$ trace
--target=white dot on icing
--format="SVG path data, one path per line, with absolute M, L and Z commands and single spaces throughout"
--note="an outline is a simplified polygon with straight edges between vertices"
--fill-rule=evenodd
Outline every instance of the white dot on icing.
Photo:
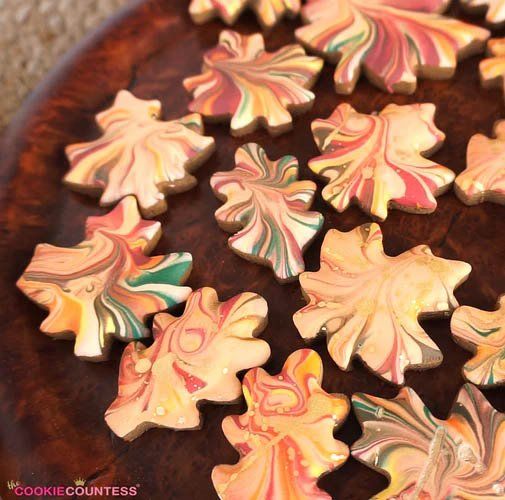
M 230 370 L 226 367 L 224 368 L 223 368 L 222 372 L 223 374 L 227 374 L 229 371 Z
M 149 359 L 145 358 L 141 358 L 136 362 L 135 367 L 135 371 L 140 374 L 148 372 L 151 368 L 152 363 Z
M 438 302 L 436 305 L 437 310 L 441 311 L 449 309 L 449 306 L 447 302 Z
M 178 418 L 177 423 L 180 424 L 184 424 L 185 420 L 185 417 L 182 416 Z
M 161 416 L 165 415 L 166 413 L 166 411 L 164 407 L 160 405 L 156 407 L 156 415 Z
M 340 455 L 335 453 L 332 453 L 330 456 L 331 460 L 334 461 L 338 461 L 342 460 L 346 458 L 344 455 Z
M 499 483 L 495 483 L 492 488 L 493 488 L 494 493 L 496 493 L 496 495 L 504 495 L 505 493 L 505 487 L 504 485 Z

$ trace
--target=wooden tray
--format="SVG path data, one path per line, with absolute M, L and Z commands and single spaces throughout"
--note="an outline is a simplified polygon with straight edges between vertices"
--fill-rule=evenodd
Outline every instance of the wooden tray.
M 1 301 L 2 348 L 0 352 L 0 495 L 8 494 L 6 481 L 17 480 L 27 485 L 70 484 L 79 476 L 96 485 L 139 485 L 139 498 L 216 498 L 209 475 L 214 464 L 234 463 L 238 456 L 221 432 L 221 421 L 226 415 L 244 412 L 244 403 L 230 406 L 207 405 L 203 408 L 204 426 L 200 431 L 179 432 L 151 430 L 129 445 L 111 434 L 102 417 L 105 410 L 116 395 L 118 366 L 123 344 L 115 343 L 110 361 L 98 364 L 81 362 L 72 355 L 72 342 L 52 341 L 38 330 L 45 314 L 13 287 L 39 241 L 68 246 L 82 240 L 86 216 L 105 213 L 94 199 L 71 192 L 60 182 L 68 167 L 62 148 L 67 144 L 97 137 L 94 114 L 110 104 L 117 90 L 127 87 L 140 97 L 162 99 L 164 118 L 173 118 L 185 113 L 190 99 L 181 85 L 183 77 L 198 73 L 204 51 L 215 44 L 223 25 L 219 20 L 197 28 L 189 19 L 186 1 L 152 0 L 140 2 L 119 14 L 68 55 L 35 92 L 4 135 L 0 157 Z M 272 140 L 264 130 L 241 139 L 230 138 L 227 125 L 207 125 L 206 132 L 216 138 L 218 152 L 197 173 L 197 188 L 169 199 L 169 211 L 160 217 L 165 233 L 156 251 L 190 251 L 195 263 L 189 284 L 195 288 L 206 285 L 215 287 L 223 299 L 247 289 L 264 295 L 270 305 L 269 326 L 264 335 L 272 348 L 272 356 L 266 367 L 272 374 L 280 369 L 288 354 L 304 345 L 290 318 L 304 303 L 298 283 L 279 286 L 270 270 L 244 261 L 226 248 L 228 235 L 219 229 L 212 214 L 220 204 L 211 191 L 208 180 L 214 171 L 231 169 L 234 150 L 244 142 L 260 142 L 272 158 L 292 153 L 300 160 L 302 178 L 313 178 L 306 161 L 318 153 L 310 132 L 310 122 L 317 117 L 327 117 L 337 104 L 346 100 L 363 113 L 381 109 L 388 103 L 434 102 L 438 108 L 436 123 L 447 135 L 446 144 L 433 158 L 459 172 L 464 168 L 467 141 L 476 132 L 490 134 L 494 121 L 503 115 L 502 91 L 486 91 L 479 86 L 478 56 L 460 63 L 455 79 L 443 82 L 421 81 L 415 96 L 389 96 L 362 80 L 351 97 L 337 96 L 333 89 L 332 66 L 326 66 L 315 89 L 317 97 L 313 111 L 296 119 L 294 131 Z M 499 294 L 505 292 L 504 256 L 505 212 L 502 206 L 486 203 L 469 209 L 450 192 L 439 199 L 439 207 L 433 215 L 412 215 L 393 210 L 383 226 L 386 251 L 393 255 L 426 242 L 438 256 L 469 261 L 475 270 L 456 294 L 461 303 L 491 310 Z M 470 355 L 451 340 L 448 319 L 422 324 L 446 356 L 441 367 L 423 372 L 408 372 L 407 380 L 437 416 L 445 418 L 463 381 L 460 368 Z M 386 486 L 386 478 L 350 458 L 345 466 L 321 479 L 320 486 L 339 499 L 365 499 Z M 360 390 L 385 397 L 394 397 L 398 389 L 378 379 L 357 362 L 350 373 L 341 372 L 330 359 L 323 341 L 314 346 L 324 360 L 324 388 L 329 392 L 353 393 Z M 318 269 L 321 240 L 329 227 L 347 231 L 369 219 L 356 207 L 339 215 L 318 197 L 314 207 L 325 215 L 325 228 L 306 254 L 307 270 Z M 301 21 L 283 22 L 267 39 L 267 47 L 272 50 L 293 41 L 293 30 Z M 335 436 L 351 445 L 361 433 L 353 414 Z M 246 34 L 259 30 L 253 15 L 245 14 L 234 28 Z M 498 410 L 505 411 L 504 388 L 483 391 Z M 457 6 L 450 13 L 463 18 Z

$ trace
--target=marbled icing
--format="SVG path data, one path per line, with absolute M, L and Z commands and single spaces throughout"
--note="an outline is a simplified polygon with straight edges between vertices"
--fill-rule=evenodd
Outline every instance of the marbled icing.
M 211 185 L 216 195 L 226 203 L 216 211 L 216 218 L 220 226 L 225 230 L 237 233 L 229 238 L 229 246 L 237 253 L 245 258 L 271 267 L 280 281 L 294 280 L 304 269 L 303 252 L 321 229 L 323 222 L 323 217 L 319 212 L 309 211 L 316 191 L 316 184 L 310 181 L 298 181 L 298 161 L 292 156 L 285 156 L 275 161 L 270 160 L 259 144 L 250 143 L 240 147 L 236 153 L 235 160 L 236 166 L 233 170 L 214 174 L 211 179 Z
M 241 395 L 241 385 L 236 375 L 240 371 L 264 364 L 269 359 L 270 349 L 266 342 L 255 338 L 266 326 L 268 309 L 266 301 L 259 295 L 251 293 L 242 293 L 224 302 L 219 302 L 216 291 L 211 288 L 201 288 L 189 296 L 184 313 L 180 318 L 164 313 L 156 315 L 154 321 L 154 342 L 148 349 L 142 343 L 131 343 L 124 351 L 120 366 L 118 395 L 105 414 L 105 421 L 118 436 L 131 441 L 150 427 L 164 427 L 181 430 L 198 428 L 202 424 L 198 405 L 205 401 L 228 403 L 238 400 Z
M 455 190 L 459 198 L 467 205 L 474 205 L 485 201 L 489 201 L 505 205 L 505 120 L 495 122 L 494 131 L 496 138 L 489 138 L 481 134 L 476 134 L 470 139 L 467 150 L 467 167 L 455 180 Z
M 328 352 L 342 370 L 350 370 L 353 357 L 358 356 L 377 375 L 396 384 L 404 384 L 404 372 L 410 368 L 428 368 L 438 365 L 442 360 L 442 353 L 419 324 L 418 319 L 447 315 L 459 305 L 452 291 L 467 278 L 472 268 L 468 263 L 435 257 L 427 245 L 420 245 L 396 257 L 387 256 L 384 252 L 380 227 L 374 223 L 360 226 L 346 233 L 333 229 L 326 234 L 321 251 L 321 268 L 316 272 L 303 273 L 300 277 L 301 288 L 308 304 L 294 315 L 294 322 L 302 337 L 308 341 L 320 335 L 327 335 Z
M 189 105 L 190 110 L 200 113 L 206 117 L 218 120 L 226 120 L 231 117 L 231 133 L 237 137 L 255 131 L 259 123 L 265 126 L 272 135 L 280 134 L 292 128 L 292 118 L 290 112 L 302 112 L 311 108 L 315 97 L 309 89 L 313 86 L 323 66 L 323 62 L 321 58 L 307 56 L 303 48 L 295 44 L 286 46 L 275 52 L 266 52 L 262 34 L 244 35 L 228 30 L 221 33 L 217 47 L 205 53 L 202 74 L 184 80 L 184 87 L 193 94 L 194 99 Z
M 467 384 L 460 391 L 456 402 L 448 419 L 444 421 L 434 417 L 416 393 L 410 388 L 403 388 L 396 398 L 389 400 L 363 394 L 354 394 L 353 399 L 353 408 L 363 428 L 363 437 L 352 446 L 353 457 L 387 476 L 390 481 L 389 487 L 373 497 L 377 500 L 396 499 L 416 499 L 431 500 L 454 499 L 503 499 L 505 492 L 505 414 L 497 412 L 474 386 Z
M 474 353 L 474 357 L 465 363 L 463 373 L 466 379 L 478 385 L 489 386 L 505 384 L 505 294 L 499 298 L 497 310 L 490 312 L 467 306 L 460 307 L 455 311 L 451 320 L 451 331 L 456 341 Z
M 329 182 L 323 190 L 323 198 L 339 212 L 343 212 L 351 203 L 357 202 L 366 213 L 383 220 L 388 216 L 388 206 L 415 213 L 432 213 L 437 207 L 435 197 L 448 189 L 455 176 L 450 169 L 424 158 L 441 146 L 446 136 L 434 124 L 435 105 L 431 104 L 415 104 L 400 106 L 391 103 L 379 113 L 370 115 L 359 113 L 346 103 L 339 105 L 328 119 L 318 119 L 311 124 L 315 141 L 322 155 L 309 161 L 310 169 Z M 405 135 L 405 130 L 409 130 L 409 134 Z
M 321 360 L 316 352 L 305 349 L 296 351 L 289 356 L 281 372 L 276 376 L 271 376 L 262 369 L 251 370 L 244 376 L 243 389 L 247 404 L 247 412 L 242 415 L 226 417 L 223 422 L 224 435 L 240 454 L 240 460 L 234 465 L 219 465 L 213 469 L 212 480 L 220 498 L 226 500 L 254 500 L 267 499 L 286 500 L 315 499 L 326 500 L 332 497 L 317 487 L 317 481 L 320 476 L 341 466 L 348 457 L 349 451 L 345 444 L 333 439 L 333 432 L 336 426 L 340 426 L 348 414 L 349 406 L 347 398 L 343 395 L 326 393 L 321 387 L 323 368 Z
M 160 101 L 138 99 L 126 90 L 121 90 L 117 95 L 113 106 L 97 115 L 96 120 L 103 133 L 102 137 L 94 141 L 70 145 L 65 149 L 71 168 L 64 179 L 65 183 L 73 189 L 93 194 L 101 193 L 100 203 L 104 206 L 112 205 L 127 195 L 135 195 L 144 216 L 153 216 L 165 211 L 167 207 L 165 195 L 188 190 L 196 184 L 196 179 L 189 173 L 208 159 L 215 147 L 214 138 L 203 136 L 203 126 L 201 116 L 193 113 L 175 121 L 160 121 L 161 105 Z
M 192 289 L 180 286 L 191 272 L 192 259 L 189 253 L 176 253 L 152 257 L 147 256 L 156 244 L 161 234 L 161 223 L 142 221 L 134 197 L 126 197 L 107 215 L 99 217 L 88 217 L 86 225 L 86 239 L 74 247 L 62 248 L 47 244 L 39 244 L 30 263 L 16 285 L 32 300 L 50 312 L 41 325 L 41 330 L 48 335 L 59 338 L 75 338 L 75 355 L 90 360 L 101 360 L 107 357 L 112 337 L 125 341 L 149 337 L 150 333 L 144 324 L 145 317 L 185 301 Z
M 416 90 L 417 77 L 440 79 L 451 77 L 454 73 L 458 59 L 483 51 L 489 31 L 439 14 L 449 3 L 445 0 L 310 0 L 302 9 L 302 17 L 307 25 L 296 30 L 296 37 L 299 42 L 337 65 L 334 79 L 337 92 L 347 94 L 353 91 L 363 69 L 372 83 L 387 92 L 412 93 Z

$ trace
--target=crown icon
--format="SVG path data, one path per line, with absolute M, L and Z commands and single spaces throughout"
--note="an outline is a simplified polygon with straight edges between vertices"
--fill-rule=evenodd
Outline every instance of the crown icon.
M 74 480 L 74 484 L 77 486 L 84 486 L 86 482 L 85 479 L 81 478 L 77 478 Z

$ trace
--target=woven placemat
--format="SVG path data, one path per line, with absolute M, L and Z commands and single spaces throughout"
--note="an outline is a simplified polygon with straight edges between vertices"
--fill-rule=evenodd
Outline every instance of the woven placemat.
M 130 0 L 0 0 L 0 82 L 2 91 L 0 95 L 0 127 L 5 126 L 28 94 L 52 66 L 56 63 L 58 58 L 70 48 L 87 32 Z

